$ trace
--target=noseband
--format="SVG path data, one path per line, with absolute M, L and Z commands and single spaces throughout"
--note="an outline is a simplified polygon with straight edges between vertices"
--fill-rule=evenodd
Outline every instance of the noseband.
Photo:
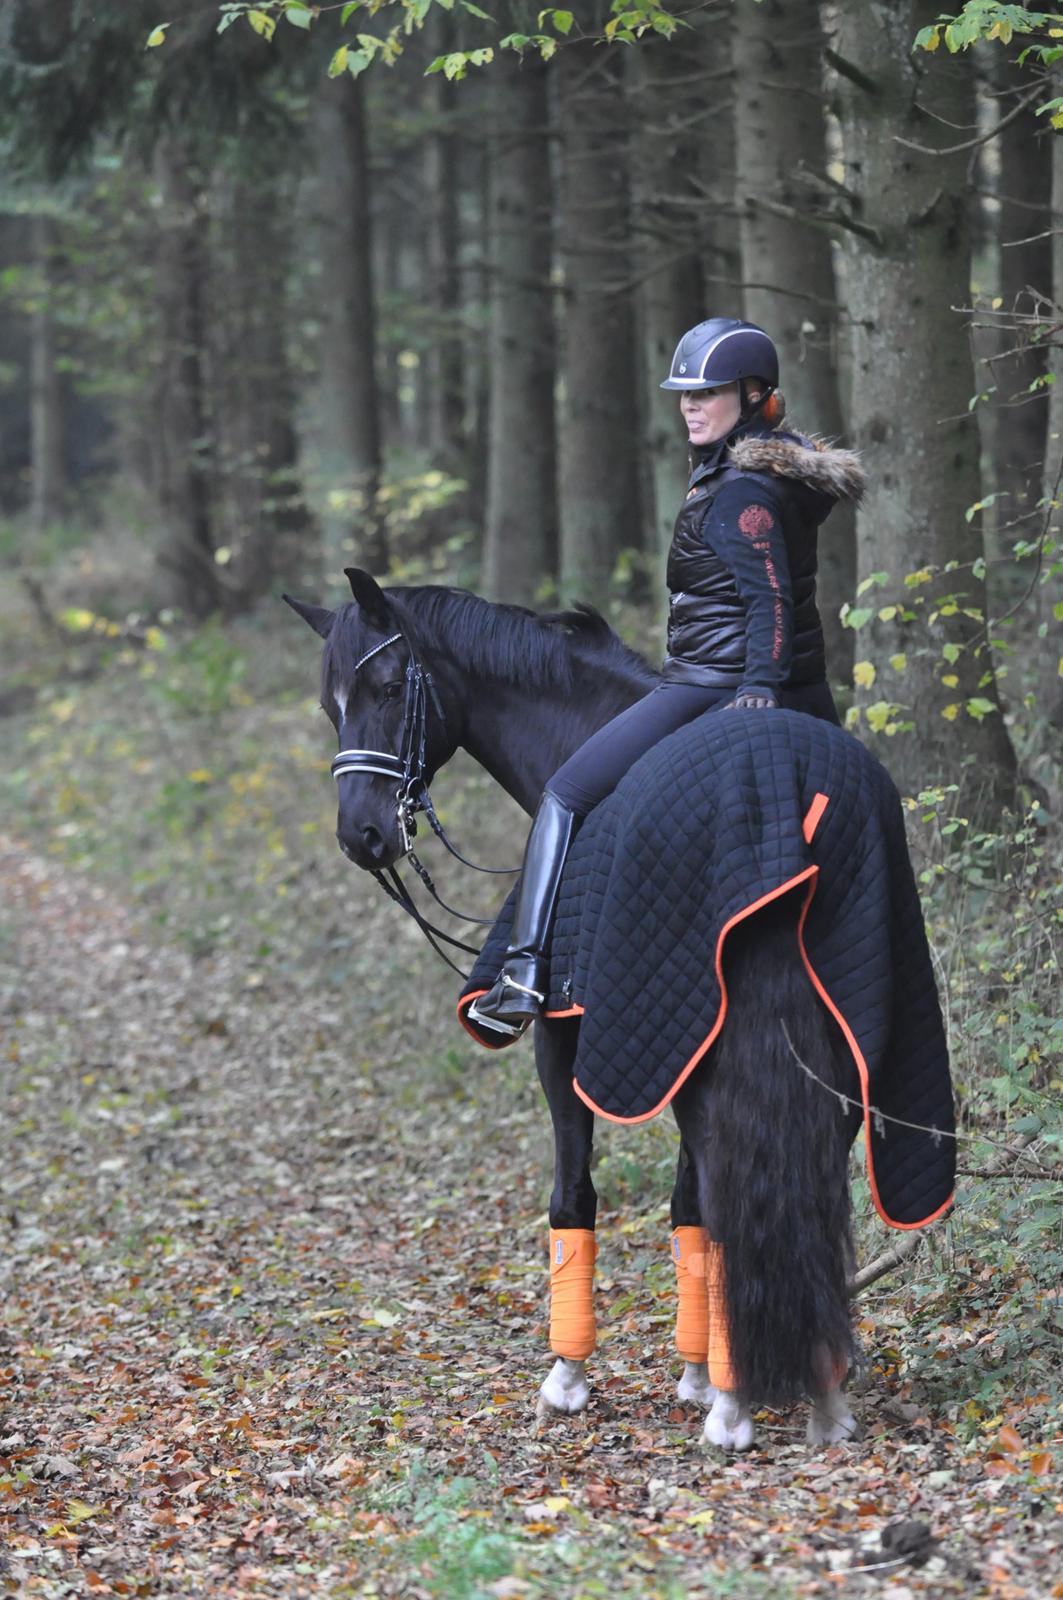
M 452 844 L 437 816 L 425 776 L 429 706 L 433 708 L 442 726 L 446 720 L 431 674 L 424 669 L 406 635 L 400 630 L 372 647 L 354 665 L 352 676 L 370 659 L 392 644 L 404 641 L 410 653 L 405 672 L 405 702 L 399 754 L 369 749 L 341 749 L 331 763 L 330 773 L 337 780 L 351 774 L 389 777 L 396 781 L 396 811 L 403 853 L 432 897 L 446 911 L 460 920 L 490 926 L 494 919 L 466 916 L 442 901 L 429 874 L 412 849 L 418 811 L 425 814 L 434 833 L 454 857 L 473 870 L 494 875 L 508 875 L 520 869 L 491 869 L 472 863 Z M 436 943 L 436 938 L 476 956 L 478 950 L 434 927 L 422 917 L 394 865 L 385 870 L 370 869 L 377 882 L 416 922 L 434 949 L 455 971 L 460 971 Z

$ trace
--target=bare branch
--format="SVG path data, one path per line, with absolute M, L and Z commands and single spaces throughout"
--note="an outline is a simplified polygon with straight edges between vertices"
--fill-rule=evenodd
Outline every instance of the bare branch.
M 922 154 L 934 156 L 946 156 L 977 148 L 986 144 L 996 138 L 1004 129 L 1021 116 L 1044 91 L 1043 85 L 1039 85 L 1036 89 L 1024 97 L 1012 111 L 998 121 L 988 133 L 952 146 L 937 148 L 929 147 L 896 135 L 893 136 L 893 141 Z
M 880 93 L 879 83 L 873 78 L 829 46 L 824 51 L 825 60 L 842 76 L 846 78 L 869 95 L 876 96 Z
M 920 1233 L 905 1233 L 896 1245 L 859 1270 L 850 1280 L 847 1287 L 850 1298 L 854 1297 L 872 1284 L 892 1271 L 915 1253 L 923 1240 Z

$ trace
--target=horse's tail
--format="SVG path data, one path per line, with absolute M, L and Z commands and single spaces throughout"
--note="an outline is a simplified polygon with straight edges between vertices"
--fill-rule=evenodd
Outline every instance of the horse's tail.
M 732 1361 L 743 1396 L 756 1403 L 783 1405 L 828 1388 L 848 1363 L 853 1348 L 846 1286 L 851 1250 L 847 1159 L 851 1128 L 836 1098 L 804 1071 L 795 1056 L 827 1084 L 842 1086 L 848 1079 L 847 1051 L 837 1026 L 816 995 L 802 961 L 797 936 L 800 896 L 791 892 L 739 924 L 729 936 L 724 955 L 729 1011 L 711 1061 L 707 1097 L 709 1150 L 701 1168 L 708 1192 L 701 1199 L 709 1234 L 722 1245 Z

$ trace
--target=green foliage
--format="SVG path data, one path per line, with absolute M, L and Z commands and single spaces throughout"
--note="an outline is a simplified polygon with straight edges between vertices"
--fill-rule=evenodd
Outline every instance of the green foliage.
M 434 6 L 451 15 L 463 14 L 494 26 L 494 18 L 471 0 L 348 0 L 339 10 L 339 24 L 343 29 L 358 16 L 373 18 L 388 10 L 399 18 L 382 34 L 357 33 L 357 48 L 342 44 L 331 55 L 327 74 L 335 78 L 347 71 L 357 77 L 375 62 L 390 66 L 398 60 L 409 37 L 423 29 Z M 610 16 L 600 33 L 578 31 L 575 10 L 548 6 L 538 13 L 536 33 L 513 31 L 500 36 L 496 47 L 520 54 L 533 49 L 546 61 L 555 55 L 559 42 L 573 36 L 613 43 L 634 44 L 649 33 L 669 40 L 684 23 L 660 0 L 610 0 Z M 242 19 L 265 41 L 273 41 L 280 18 L 305 31 L 335 8 L 306 5 L 303 0 L 228 0 L 219 7 L 218 33 L 224 33 Z M 443 73 L 447 79 L 460 82 L 471 68 L 485 67 L 494 59 L 495 47 L 480 45 L 470 49 L 457 48 L 434 58 L 426 68 L 426 74 Z M 171 22 L 154 27 L 146 43 L 153 48 L 165 43 Z
M 1063 57 L 1063 43 L 1050 41 L 1063 41 L 1063 13 L 1034 11 L 1025 6 L 999 3 L 995 0 L 968 0 L 959 14 L 942 14 L 937 22 L 920 30 L 913 43 L 913 49 L 935 52 L 943 42 L 951 54 L 963 51 L 980 42 L 998 42 L 1006 46 L 1017 36 L 1044 35 L 1043 39 L 1028 46 L 1018 57 L 1020 64 L 1031 58 L 1047 69 Z M 1056 97 L 1035 108 L 1038 115 L 1048 114 L 1053 127 L 1063 128 L 1063 97 Z

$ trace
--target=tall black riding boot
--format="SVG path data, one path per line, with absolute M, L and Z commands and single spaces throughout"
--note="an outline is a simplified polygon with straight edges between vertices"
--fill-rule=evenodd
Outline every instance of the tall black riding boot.
M 510 938 L 501 973 L 492 988 L 472 1005 L 470 1014 L 508 1034 L 520 1034 L 541 1011 L 546 998 L 547 966 L 544 956 L 565 858 L 575 828 L 575 814 L 547 789 L 543 795 L 535 815 L 526 846 Z

